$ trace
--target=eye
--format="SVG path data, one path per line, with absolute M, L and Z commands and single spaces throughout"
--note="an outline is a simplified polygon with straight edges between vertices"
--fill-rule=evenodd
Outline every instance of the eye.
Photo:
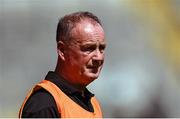
M 100 52 L 104 52 L 106 46 L 104 45 L 100 45 L 99 48 Z
M 81 51 L 86 52 L 91 52 L 95 50 L 96 48 L 96 46 L 94 45 L 84 45 L 86 46 L 81 46 Z

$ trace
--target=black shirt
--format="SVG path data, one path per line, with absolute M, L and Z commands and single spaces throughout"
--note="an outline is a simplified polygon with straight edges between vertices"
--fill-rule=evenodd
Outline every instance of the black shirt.
M 59 118 L 60 116 L 54 99 L 52 95 L 44 89 L 40 89 L 31 95 L 31 96 L 26 103 L 23 109 L 22 116 L 24 118 L 33 118 L 37 117 L 44 118 Z M 94 112 L 93 107 L 90 101 L 91 97 L 92 97 L 95 95 L 91 93 L 86 89 L 85 88 L 84 94 L 84 98 L 81 94 L 76 88 L 69 84 L 66 80 L 59 76 L 54 72 L 50 71 L 45 78 L 47 80 L 52 82 L 57 86 L 69 97 L 75 102 L 88 111 L 93 112 Z

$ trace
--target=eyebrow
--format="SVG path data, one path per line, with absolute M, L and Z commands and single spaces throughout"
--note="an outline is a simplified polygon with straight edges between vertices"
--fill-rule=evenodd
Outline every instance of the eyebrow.
M 96 42 L 84 42 L 86 43 L 82 43 L 82 45 L 87 45 L 92 44 L 96 44 Z M 102 43 L 99 44 L 101 45 L 106 45 L 106 43 L 104 42 Z
M 96 44 L 96 43 L 86 43 L 79 46 L 82 48 L 95 47 L 93 48 L 97 47 Z M 101 43 L 101 45 L 100 43 L 98 47 L 103 47 L 105 50 L 106 46 L 106 43 Z

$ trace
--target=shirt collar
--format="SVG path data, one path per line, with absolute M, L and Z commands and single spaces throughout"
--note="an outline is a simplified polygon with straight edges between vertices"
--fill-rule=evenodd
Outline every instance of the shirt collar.
M 64 93 L 72 95 L 73 94 L 80 93 L 79 90 L 72 85 L 68 82 L 67 83 L 67 79 L 66 81 L 62 76 L 60 76 L 54 72 L 53 71 L 49 71 L 45 78 L 46 80 L 50 81 L 60 88 Z M 85 96 L 90 97 L 94 96 L 94 94 L 92 94 L 86 87 L 84 92 L 85 94 Z

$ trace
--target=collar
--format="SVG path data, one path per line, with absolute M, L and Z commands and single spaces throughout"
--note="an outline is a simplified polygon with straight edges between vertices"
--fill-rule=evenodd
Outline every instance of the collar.
M 76 94 L 80 94 L 79 90 L 72 85 L 68 82 L 67 83 L 67 79 L 66 81 L 62 76 L 60 76 L 54 72 L 53 71 L 49 71 L 45 78 L 45 80 L 51 81 L 53 83 L 57 86 L 65 93 L 71 95 Z M 92 94 L 86 87 L 84 91 L 85 97 L 92 97 L 95 95 L 93 94 Z

